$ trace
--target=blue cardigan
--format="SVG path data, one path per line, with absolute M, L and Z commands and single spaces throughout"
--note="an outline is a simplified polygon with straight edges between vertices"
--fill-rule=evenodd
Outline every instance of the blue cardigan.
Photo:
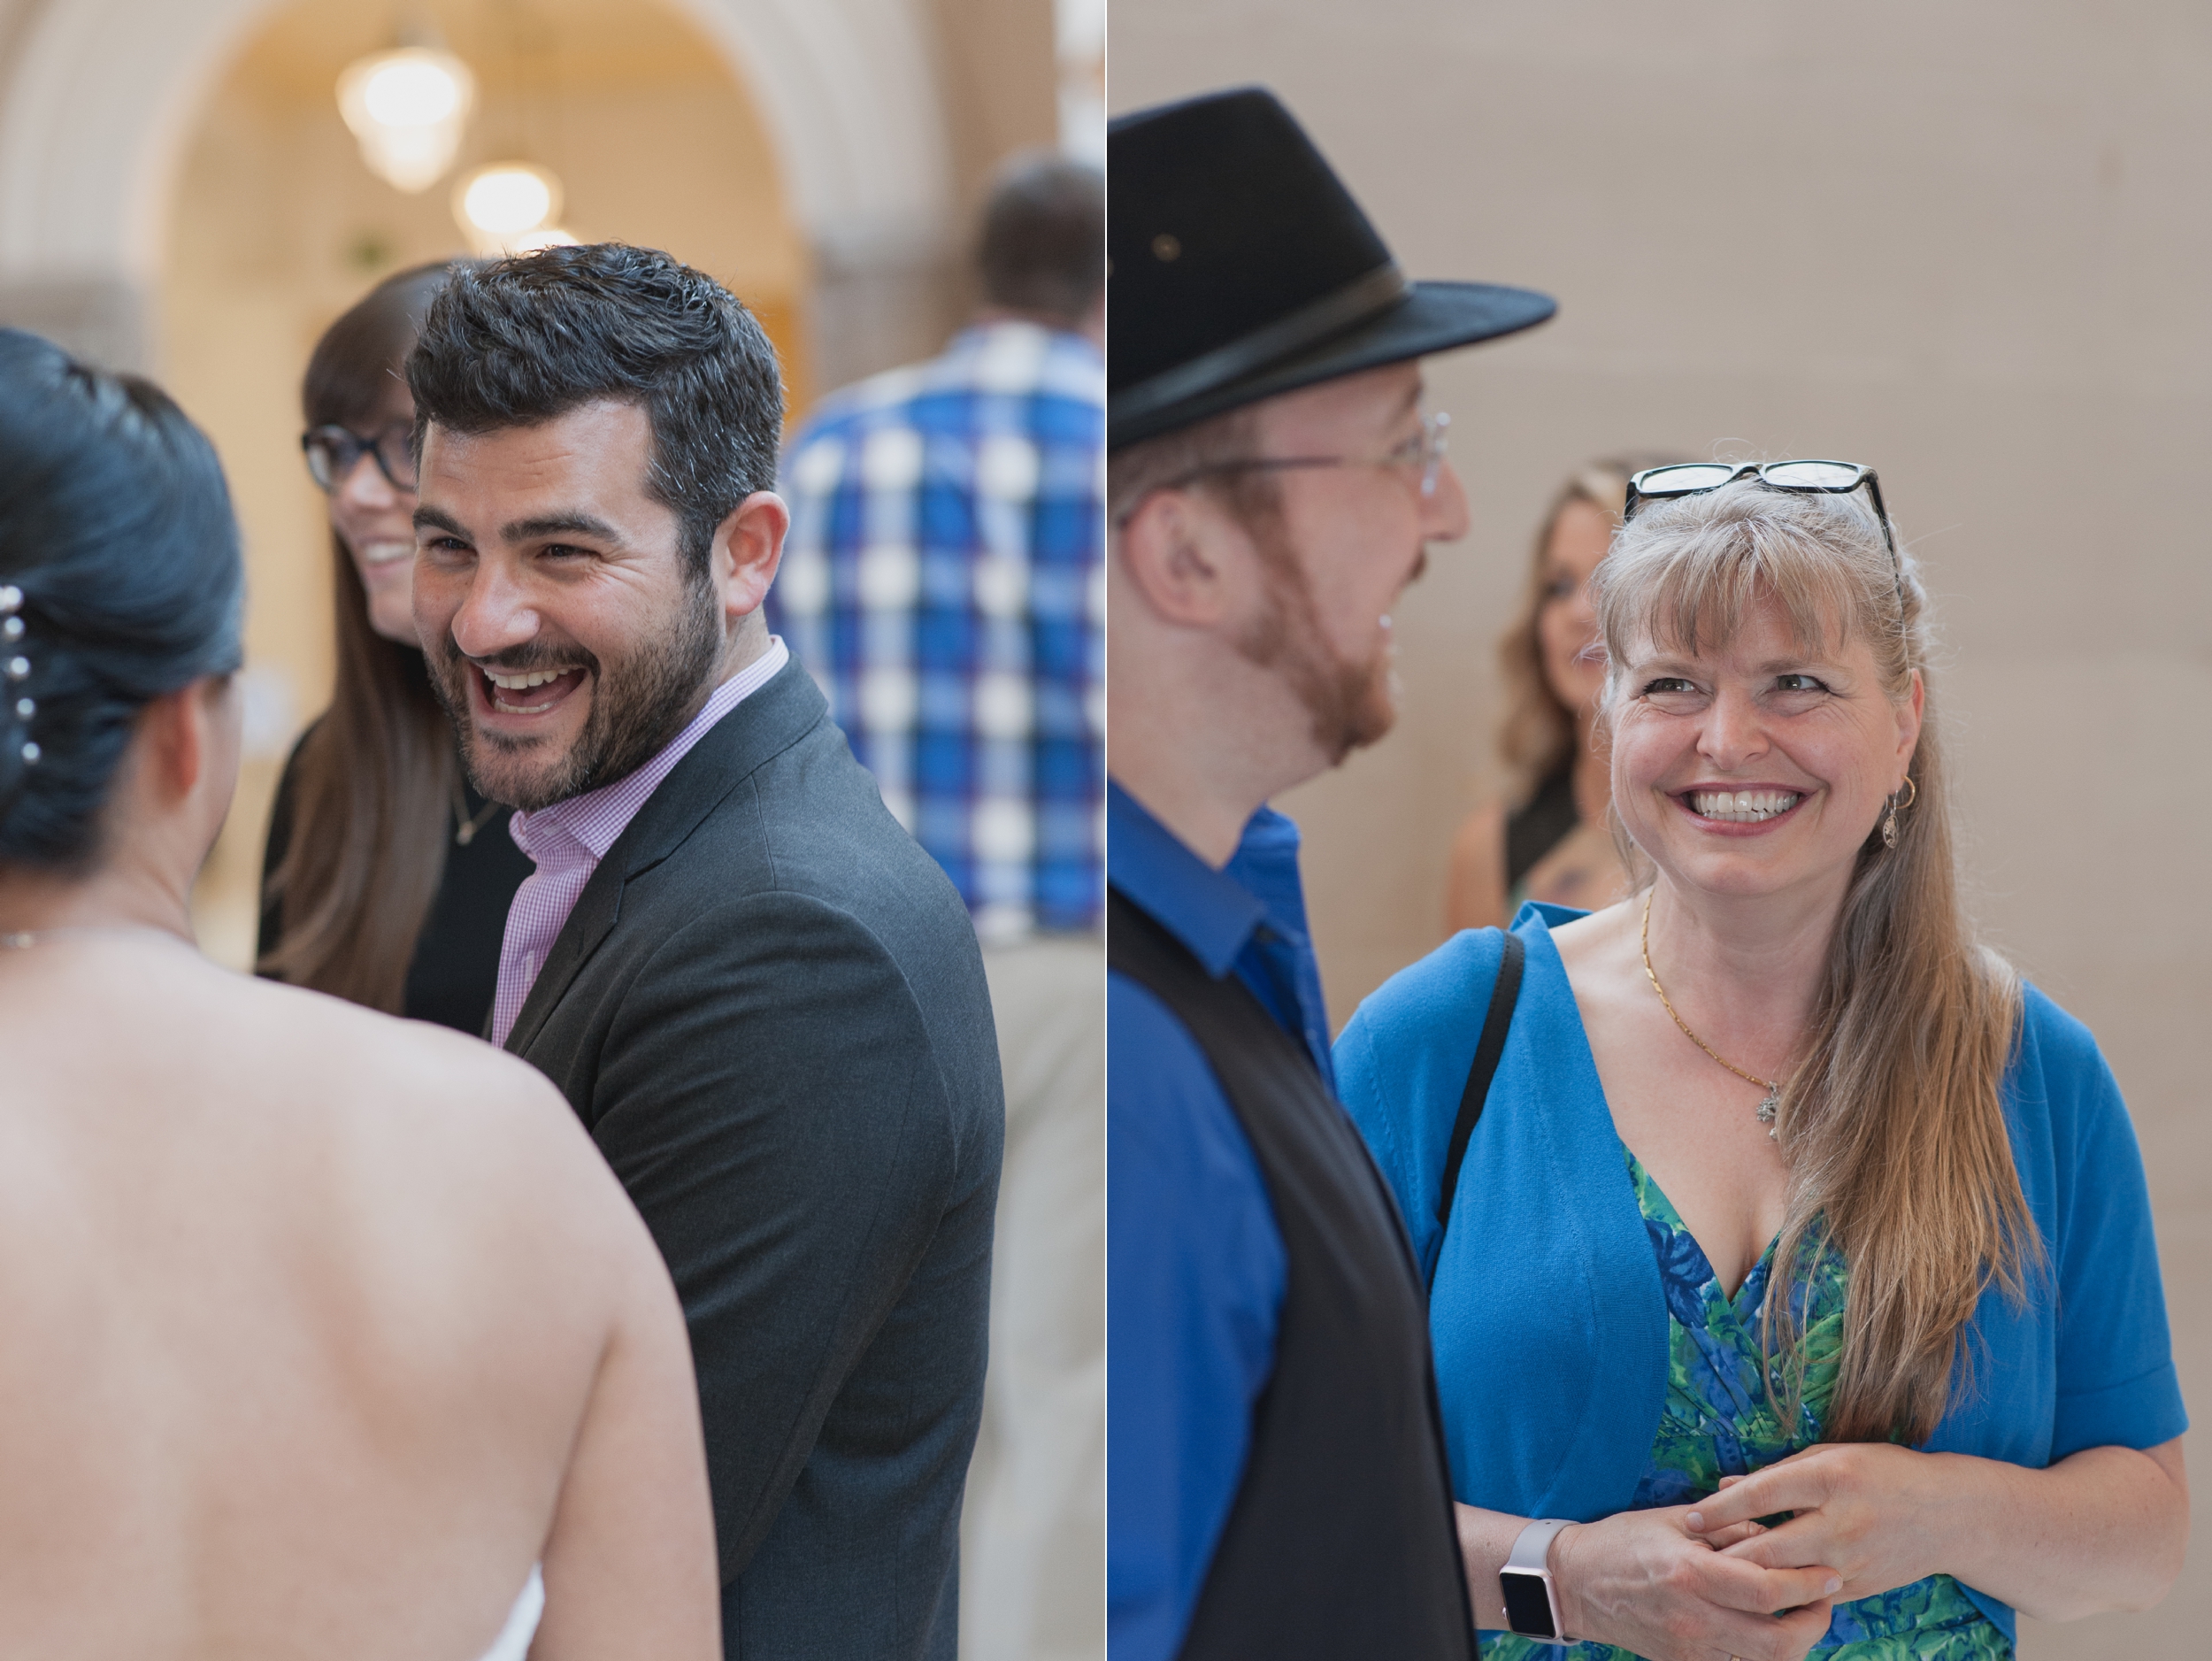
M 1461 1174 L 1432 1289 L 1431 1328 L 1455 1496 L 1467 1503 L 1522 1516 L 1591 1520 L 1627 1509 L 1659 1426 L 1666 1377 L 1668 1324 L 1657 1267 L 1551 927 L 1582 913 L 1530 904 L 1512 926 L 1526 944 L 1526 969 L 1508 1042 Z M 2019 1051 L 2003 1080 L 2003 1103 L 2026 1202 L 2045 1241 L 2051 1274 L 2020 1308 L 1993 1289 L 1979 1303 L 1953 1403 L 1926 1447 L 2040 1468 L 2089 1446 L 2159 1446 L 2187 1428 L 2169 1335 L 2140 1156 L 2116 1085 L 2086 1028 L 2029 987 Z M 1421 1260 L 1433 1242 L 1444 1154 L 1502 950 L 1500 932 L 1466 931 L 1392 979 L 1361 1005 L 1335 1047 L 1340 1092 L 1394 1190 Z M 2013 1610 L 1969 1587 L 1977 1603 L 2010 1636 Z

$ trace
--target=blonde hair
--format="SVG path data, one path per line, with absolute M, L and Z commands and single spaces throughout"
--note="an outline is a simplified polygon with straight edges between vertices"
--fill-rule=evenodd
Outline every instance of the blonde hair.
M 1529 797 L 1569 758 L 1576 742 L 1576 712 L 1560 700 L 1546 673 L 1539 623 L 1547 601 L 1549 542 L 1564 511 L 1578 501 L 1597 507 L 1618 527 L 1631 474 L 1674 458 L 1655 455 L 1595 459 L 1573 473 L 1554 495 L 1534 537 L 1522 604 L 1497 644 L 1506 707 L 1498 736 L 1499 752 L 1514 775 L 1514 793 Z
M 1870 827 L 1837 919 L 1803 1053 L 1784 1086 L 1775 1128 L 1790 1171 L 1787 1205 L 1763 1313 L 1767 1347 L 1786 1346 L 1786 1394 L 1801 1397 L 1804 1363 L 1788 1290 L 1817 1220 L 1850 1267 L 1839 1372 L 1824 1434 L 1828 1441 L 1926 1440 L 1947 1408 L 1968 1324 L 1985 1288 L 1993 1283 L 2018 1300 L 2043 1256 L 2012 1157 L 1999 1090 L 2019 1032 L 2022 992 L 2014 969 L 1977 942 L 1959 897 L 1940 729 L 1930 688 L 1894 850 Z M 1800 640 L 1864 640 L 1891 700 L 1909 697 L 1913 670 L 1927 674 L 1926 598 L 1914 563 L 1900 550 L 1901 579 L 1877 520 L 1860 497 L 1786 493 L 1747 481 L 1701 496 L 1650 502 L 1619 534 L 1601 573 L 1599 620 L 1611 658 L 1601 718 L 1610 721 L 1627 695 L 1623 665 L 1642 640 L 1695 652 L 1700 642 L 1731 639 L 1756 606 L 1776 602 Z

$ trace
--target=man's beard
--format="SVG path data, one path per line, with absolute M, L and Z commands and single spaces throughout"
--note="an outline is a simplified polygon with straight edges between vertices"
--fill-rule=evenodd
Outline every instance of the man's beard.
M 1312 740 L 1333 767 L 1354 750 L 1371 744 L 1387 733 L 1397 715 L 1394 681 L 1387 647 L 1381 647 L 1366 663 L 1352 664 L 1339 657 L 1323 632 L 1309 582 L 1277 526 L 1263 525 L 1250 530 L 1268 574 L 1264 603 L 1260 617 L 1234 642 L 1239 653 L 1259 666 L 1274 670 L 1295 694 L 1310 716 Z
M 649 636 L 637 652 L 609 666 L 589 651 L 526 646 L 479 664 L 460 654 L 449 634 L 428 650 L 434 688 L 458 734 L 461 759 L 472 783 L 484 798 L 532 812 L 634 773 L 672 740 L 700 705 L 725 644 L 710 586 L 687 582 L 685 600 L 668 633 Z M 565 753 L 532 772 L 526 758 L 542 742 L 480 732 L 473 727 L 467 678 L 487 666 L 506 674 L 581 665 L 590 684 L 591 703 L 585 727 Z

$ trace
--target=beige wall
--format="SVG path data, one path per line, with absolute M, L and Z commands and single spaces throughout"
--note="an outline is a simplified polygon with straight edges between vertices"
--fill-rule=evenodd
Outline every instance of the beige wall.
M 1959 756 L 1978 911 L 1998 943 L 2095 1029 L 2128 1095 L 2147 1157 L 2185 1381 L 2200 1422 L 2212 1410 L 2212 870 L 2200 853 L 2212 798 L 2201 719 L 2212 695 L 2212 564 L 2202 494 L 2211 450 L 2212 43 L 2200 6 L 2165 0 L 2106 7 L 1670 5 L 1403 0 L 1366 8 L 1283 0 L 1114 0 L 1109 47 L 1113 110 L 1254 79 L 1271 83 L 1309 124 L 1413 274 L 1522 282 L 1558 295 L 1560 318 L 1532 335 L 1432 363 L 1433 404 L 1454 413 L 1453 455 L 1469 486 L 1477 523 L 1398 609 L 1406 714 L 1390 740 L 1282 803 L 1304 823 L 1317 934 L 1338 1021 L 1383 977 L 1438 941 L 1445 850 L 1455 819 L 1495 785 L 1494 638 L 1522 578 L 1529 535 L 1549 491 L 1582 458 L 1624 448 L 1839 456 L 1872 464 L 1939 597 L 1950 654 L 1935 683 Z M 2200 1654 L 2212 1618 L 2212 1543 L 2200 1539 L 2182 1587 L 2154 1613 L 2026 1632 L 2029 1658 Z

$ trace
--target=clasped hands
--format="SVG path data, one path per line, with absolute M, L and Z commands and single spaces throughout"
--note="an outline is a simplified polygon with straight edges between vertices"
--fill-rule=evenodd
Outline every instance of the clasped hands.
M 1720 1493 L 1694 1505 L 1619 1513 L 1562 1533 L 1553 1549 L 1563 1619 L 1571 1635 L 1611 1643 L 1656 1661 L 1799 1661 L 1826 1631 L 1833 1603 L 1870 1596 L 1933 1572 L 1925 1565 L 1932 1494 L 1923 1495 L 1930 1457 L 1886 1444 L 1828 1444 L 1807 1450 L 1746 1478 L 1724 1477 Z M 1791 1512 L 1788 1521 L 1765 1528 L 1756 1519 Z

